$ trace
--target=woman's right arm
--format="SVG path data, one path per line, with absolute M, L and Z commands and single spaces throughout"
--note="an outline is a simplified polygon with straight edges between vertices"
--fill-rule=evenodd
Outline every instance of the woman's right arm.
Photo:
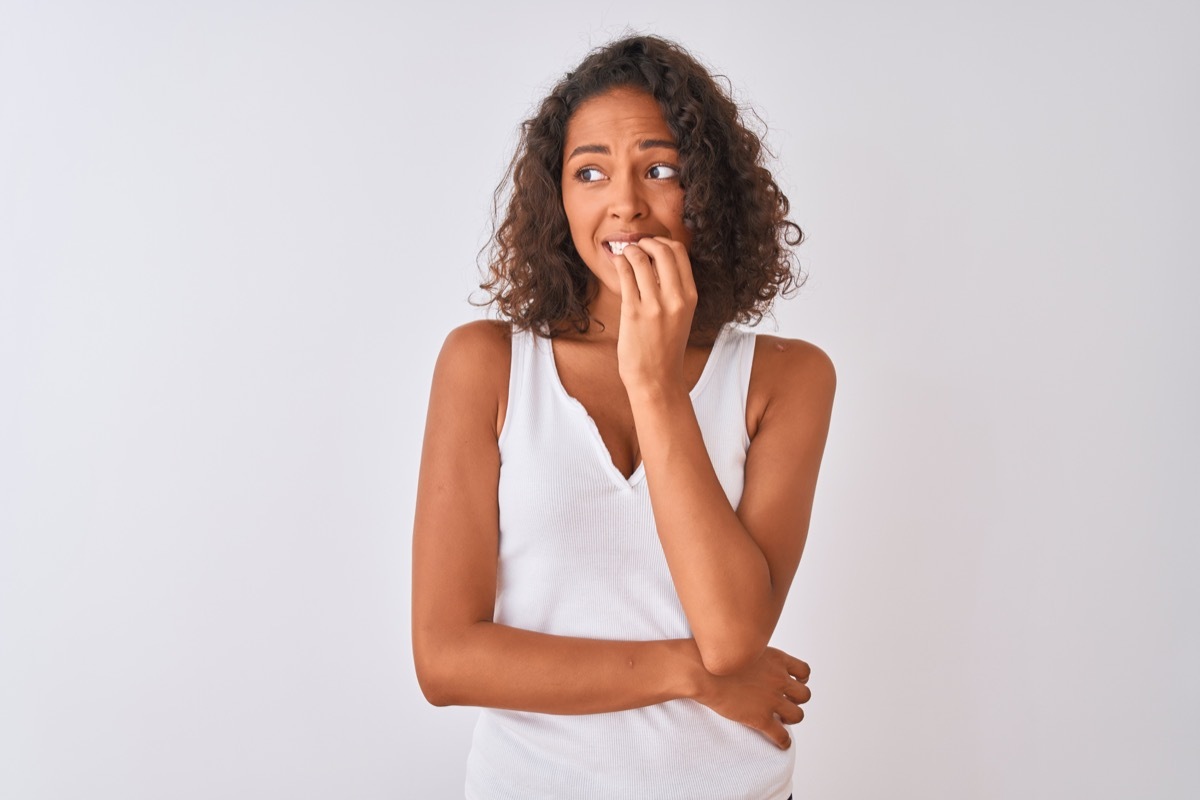
M 788 735 L 774 715 L 788 722 L 800 721 L 798 704 L 807 700 L 807 664 L 771 648 L 759 663 L 737 675 L 716 677 L 705 671 L 694 640 L 617 641 L 557 636 L 494 623 L 499 527 L 498 490 L 499 473 L 498 426 L 500 397 L 507 396 L 511 343 L 504 329 L 487 320 L 460 325 L 447 336 L 434 368 L 422 453 L 414 519 L 412 621 L 413 650 L 418 681 L 427 699 L 437 705 L 466 705 L 561 714 L 583 714 L 630 709 L 690 697 L 733 719 L 755 727 L 783 747 Z

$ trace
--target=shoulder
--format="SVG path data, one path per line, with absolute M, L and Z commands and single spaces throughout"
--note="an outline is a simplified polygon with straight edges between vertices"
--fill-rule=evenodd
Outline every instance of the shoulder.
M 463 323 L 449 331 L 442 346 L 442 355 L 450 358 L 467 360 L 475 362 L 490 361 L 501 355 L 507 358 L 511 351 L 511 327 L 507 322 L 485 319 Z
M 772 378 L 785 385 L 800 384 L 819 390 L 831 392 L 836 388 L 836 371 L 831 357 L 823 349 L 808 341 L 759 333 L 756 338 L 755 362 L 762 365 Z
M 756 335 L 754 358 L 747 404 L 747 420 L 751 438 L 766 415 L 774 411 L 783 411 L 808 417 L 828 418 L 836 389 L 837 376 L 833 361 L 827 352 L 813 343 L 804 340 L 761 333 Z
M 508 382 L 511 365 L 512 329 L 508 322 L 483 319 L 465 323 L 450 330 L 442 344 L 434 374 L 434 390 L 460 407 L 469 405 L 473 408 L 486 407 L 495 425 L 495 431 L 499 431 L 507 401 Z

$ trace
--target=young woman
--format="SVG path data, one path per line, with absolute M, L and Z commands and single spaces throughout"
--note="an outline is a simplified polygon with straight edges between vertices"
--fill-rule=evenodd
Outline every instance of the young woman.
M 736 324 L 760 320 L 776 294 L 798 284 L 789 247 L 801 242 L 801 230 L 786 218 L 788 202 L 762 163 L 762 145 L 707 70 L 675 43 L 640 35 L 597 49 L 557 85 L 522 129 L 505 215 L 494 236 L 489 289 L 504 320 L 470 322 L 449 332 L 435 367 L 421 464 L 413 542 L 413 642 L 418 681 L 431 704 L 483 706 L 467 763 L 466 797 L 475 800 L 531 800 L 537 798 L 787 800 L 795 757 L 786 725 L 802 720 L 809 666 L 768 644 L 803 551 L 834 395 L 835 373 L 827 354 L 805 341 L 754 333 Z

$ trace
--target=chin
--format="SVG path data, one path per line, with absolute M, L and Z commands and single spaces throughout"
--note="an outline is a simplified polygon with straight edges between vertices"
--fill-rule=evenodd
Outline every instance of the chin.
M 622 294 L 619 280 L 615 274 L 607 276 L 599 281 L 603 291 L 607 292 L 612 295 L 619 298 Z
M 591 271 L 593 279 L 602 284 L 605 289 L 619 293 L 620 279 L 616 271 L 615 265 L 609 262 L 597 268 L 589 265 L 589 270 Z

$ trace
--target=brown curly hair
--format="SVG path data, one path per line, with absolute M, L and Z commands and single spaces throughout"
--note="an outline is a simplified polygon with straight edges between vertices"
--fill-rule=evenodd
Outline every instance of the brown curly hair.
M 594 50 L 553 88 L 533 117 L 523 122 L 516 152 L 494 196 L 492 237 L 485 248 L 490 276 L 479 286 L 492 296 L 484 305 L 494 304 L 516 327 L 554 338 L 572 328 L 582 334 L 591 327 L 587 307 L 601 287 L 574 247 L 562 199 L 561 175 L 567 124 L 573 112 L 586 100 L 616 87 L 640 88 L 655 98 L 678 145 L 684 198 L 683 222 L 693 235 L 689 255 L 698 294 L 692 325 L 692 342 L 711 341 L 719 327 L 729 321 L 757 324 L 776 296 L 798 288 L 806 281 L 790 248 L 805 239 L 800 227 L 788 219 L 789 203 L 763 162 L 765 149 L 761 137 L 744 125 L 737 105 L 704 66 L 678 44 L 651 34 L 623 38 Z M 507 197 L 507 209 L 501 224 L 494 223 Z

